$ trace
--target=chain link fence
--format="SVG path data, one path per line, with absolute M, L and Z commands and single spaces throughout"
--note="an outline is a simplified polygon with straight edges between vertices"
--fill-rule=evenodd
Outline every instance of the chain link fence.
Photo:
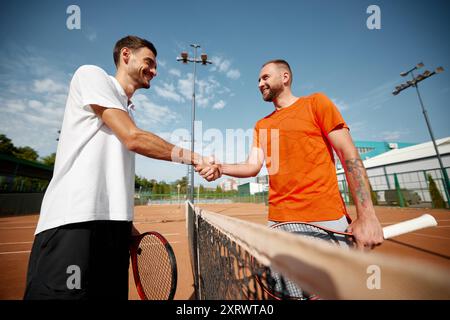
M 432 177 L 441 196 L 446 203 L 447 207 L 449 206 L 449 196 L 442 173 L 440 169 L 433 169 L 431 170 L 422 170 L 369 176 L 369 180 L 373 191 L 376 195 L 378 205 L 401 205 L 399 197 L 399 191 L 403 198 L 404 206 L 421 207 L 432 207 L 432 200 L 429 183 L 428 176 Z M 344 172 L 338 175 L 339 189 L 344 200 L 347 204 L 351 203 L 351 198 L 347 181 Z M 446 171 L 449 172 L 449 168 L 445 168 Z

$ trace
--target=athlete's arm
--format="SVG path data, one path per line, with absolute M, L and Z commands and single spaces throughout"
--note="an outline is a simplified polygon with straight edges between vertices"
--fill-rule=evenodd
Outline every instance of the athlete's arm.
M 328 135 L 328 139 L 333 147 L 343 166 L 356 208 L 357 214 L 357 219 L 349 226 L 348 231 L 354 233 L 358 248 L 371 247 L 381 244 L 383 240 L 383 235 L 381 226 L 376 216 L 371 197 L 368 177 L 362 161 L 347 128 L 341 128 L 331 131 Z
M 223 174 L 239 178 L 253 177 L 257 175 L 261 169 L 264 159 L 264 154 L 262 149 L 252 146 L 250 153 L 247 159 L 244 163 L 232 164 L 219 164 L 200 166 L 199 165 L 197 170 L 202 177 L 209 181 L 215 180 Z
M 122 110 L 113 108 L 106 108 L 96 105 L 90 105 L 97 115 L 114 133 L 125 146 L 129 150 L 151 158 L 162 160 L 198 165 L 203 160 L 201 156 L 188 150 L 176 146 L 168 142 L 154 134 L 140 129 L 137 127 L 126 112 Z

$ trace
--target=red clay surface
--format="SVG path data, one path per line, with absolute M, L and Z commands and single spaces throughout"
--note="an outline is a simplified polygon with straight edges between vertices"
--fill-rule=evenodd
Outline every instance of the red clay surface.
M 438 227 L 421 230 L 397 237 L 394 241 L 385 241 L 383 245 L 375 249 L 378 252 L 409 257 L 437 265 L 447 270 L 450 277 L 450 210 L 444 210 L 383 207 L 376 207 L 377 214 L 383 226 L 417 217 L 424 213 L 431 213 L 438 222 Z M 0 299 L 21 299 L 25 288 L 27 266 L 35 228 L 39 215 L 29 215 L 27 216 L 5 217 L 0 218 Z M 140 206 L 135 208 L 135 224 L 137 229 L 142 232 L 152 230 L 160 232 L 168 239 L 174 249 L 178 266 L 178 284 L 175 299 L 184 300 L 192 298 L 194 291 L 189 255 L 184 212 L 184 205 L 156 205 L 154 206 Z M 198 205 L 203 208 L 212 211 L 261 224 L 265 224 L 267 219 L 267 208 L 261 204 L 236 204 L 218 204 Z M 131 269 L 129 299 L 139 299 L 134 284 Z M 349 207 L 350 214 L 355 217 L 355 207 Z

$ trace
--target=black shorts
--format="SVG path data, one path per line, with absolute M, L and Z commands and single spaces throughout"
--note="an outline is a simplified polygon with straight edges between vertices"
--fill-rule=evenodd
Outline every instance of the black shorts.
M 129 250 L 132 223 L 124 221 L 91 221 L 87 222 L 66 225 L 44 231 L 36 235 L 31 252 L 28 268 L 26 288 L 24 296 L 25 300 L 50 299 L 61 299 L 65 300 L 80 299 L 113 299 L 128 300 L 128 284 Z

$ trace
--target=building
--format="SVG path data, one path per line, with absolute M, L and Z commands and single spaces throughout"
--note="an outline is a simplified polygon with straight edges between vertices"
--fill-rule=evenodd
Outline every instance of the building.
M 382 202 L 386 201 L 385 196 L 385 192 L 389 190 L 395 190 L 395 178 L 396 176 L 401 188 L 417 194 L 420 198 L 422 202 L 431 202 L 430 195 L 428 189 L 428 176 L 430 175 L 435 181 L 440 192 L 445 201 L 449 202 L 448 190 L 446 189 L 443 175 L 441 171 L 434 147 L 432 141 L 389 151 L 369 159 L 363 161 L 373 190 L 377 193 L 378 199 Z M 450 137 L 436 140 L 436 142 L 447 176 L 450 175 Z M 348 200 L 348 188 L 343 168 L 337 171 L 339 187 L 343 196 L 344 200 Z
M 387 152 L 392 150 L 399 149 L 415 145 L 414 143 L 396 142 L 390 142 L 382 141 L 384 142 L 374 141 L 354 141 L 355 146 L 360 154 L 362 160 L 366 160 Z M 341 169 L 342 165 L 339 159 L 335 153 L 334 154 L 337 169 Z
M 248 182 L 238 186 L 238 191 L 239 195 L 255 195 L 253 194 L 264 192 L 268 190 L 268 185 L 261 184 L 253 182 Z
M 229 178 L 219 183 L 219 187 L 224 191 L 226 192 L 227 191 L 238 190 L 238 180 L 231 178 Z
M 261 184 L 267 185 L 269 184 L 269 180 L 268 175 L 260 175 L 262 176 L 258 176 L 255 178 L 255 182 Z

